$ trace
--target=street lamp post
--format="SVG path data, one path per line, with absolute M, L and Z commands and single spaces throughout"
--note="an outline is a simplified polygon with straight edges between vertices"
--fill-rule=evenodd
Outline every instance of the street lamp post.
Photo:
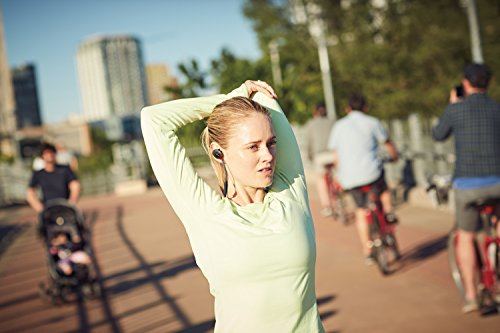
M 309 32 L 317 44 L 320 67 L 322 78 L 324 96 L 328 117 L 334 120 L 337 118 L 335 107 L 334 96 L 328 50 L 327 48 L 326 29 L 326 24 L 321 16 L 322 12 L 321 7 L 312 2 L 307 2 L 305 6 L 302 0 L 292 0 L 292 4 L 294 16 L 294 20 L 298 23 L 303 24 L 307 24 Z
M 268 43 L 269 51 L 270 51 L 270 55 L 272 70 L 273 81 L 275 86 L 277 87 L 281 87 L 282 85 L 282 75 L 280 65 L 279 47 L 280 41 L 278 40 L 272 40 L 272 41 Z
M 483 63 L 484 61 L 482 51 L 480 35 L 478 17 L 477 12 L 477 8 L 475 0 L 463 0 L 463 3 L 466 8 L 467 12 L 468 20 L 470 35 L 472 56 L 474 63 Z

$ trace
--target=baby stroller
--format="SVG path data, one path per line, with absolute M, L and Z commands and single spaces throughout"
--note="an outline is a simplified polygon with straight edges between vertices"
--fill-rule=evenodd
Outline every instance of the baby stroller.
M 93 258 L 90 243 L 90 234 L 85 225 L 83 216 L 77 208 L 64 199 L 56 199 L 46 203 L 44 208 L 38 219 L 38 232 L 44 243 L 47 255 L 48 267 L 48 284 L 41 283 L 39 287 L 40 296 L 44 299 L 49 300 L 54 304 L 58 304 L 70 301 L 75 294 L 79 297 L 82 295 L 87 298 L 99 297 L 101 293 L 100 285 L 96 279 L 95 268 L 91 258 Z M 80 258 L 85 258 L 85 263 L 71 260 L 73 254 L 78 254 Z

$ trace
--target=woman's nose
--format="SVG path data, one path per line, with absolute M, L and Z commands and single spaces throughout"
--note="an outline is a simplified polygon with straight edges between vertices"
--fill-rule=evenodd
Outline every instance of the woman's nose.
M 272 161 L 274 158 L 273 148 L 270 149 L 267 147 L 262 150 L 262 154 L 261 158 L 265 161 Z

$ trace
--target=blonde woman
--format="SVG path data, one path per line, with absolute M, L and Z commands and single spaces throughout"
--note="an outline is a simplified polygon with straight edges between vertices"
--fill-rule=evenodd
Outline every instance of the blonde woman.
M 151 164 L 162 190 L 186 229 L 197 263 L 210 285 L 210 291 L 215 298 L 215 332 L 260 332 L 324 332 L 317 309 L 315 291 L 315 234 L 308 201 L 303 168 L 297 143 L 291 128 L 277 101 L 273 89 L 265 82 L 249 80 L 227 95 L 176 100 L 144 108 L 141 115 L 143 135 Z M 221 189 L 220 195 L 211 188 L 197 175 L 175 133 L 178 128 L 208 116 L 202 141 L 217 175 Z

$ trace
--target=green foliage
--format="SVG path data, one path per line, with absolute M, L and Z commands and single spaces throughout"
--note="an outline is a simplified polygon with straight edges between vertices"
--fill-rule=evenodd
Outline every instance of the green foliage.
M 93 152 L 90 156 L 86 157 L 81 157 L 79 160 L 79 174 L 86 174 L 88 173 L 93 174 L 100 171 L 107 170 L 111 166 L 113 162 L 112 155 L 112 147 L 113 141 L 108 140 L 105 133 L 103 130 L 95 128 L 91 130 L 92 141 L 93 143 Z
M 13 164 L 15 160 L 14 156 L 11 156 L 3 154 L 0 151 L 0 163 L 2 163 Z
M 357 89 L 367 96 L 371 112 L 380 118 L 394 118 L 405 117 L 413 111 L 427 116 L 440 114 L 447 101 L 450 89 L 461 81 L 464 65 L 471 61 L 468 25 L 466 12 L 457 0 L 387 0 L 385 7 L 376 8 L 370 0 L 352 0 L 349 6 L 342 6 L 340 0 L 316 0 L 323 9 L 323 17 L 327 23 L 329 41 L 336 41 L 330 44 L 329 49 L 337 113 L 345 107 L 349 94 Z M 281 101 L 291 120 L 301 122 L 310 115 L 308 111 L 323 96 L 316 47 L 304 26 L 290 24 L 291 1 L 246 0 L 244 14 L 253 22 L 263 53 L 267 55 L 266 42 L 274 38 L 280 38 L 285 41 L 280 49 L 283 78 Z M 495 73 L 500 73 L 500 6 L 493 0 L 477 0 L 485 60 Z M 500 86 L 491 85 L 489 94 L 498 99 L 500 92 Z
M 384 7 L 375 7 L 372 0 L 316 0 L 323 10 L 322 16 L 327 25 L 330 61 L 337 113 L 341 116 L 351 92 L 360 90 L 367 98 L 371 113 L 381 118 L 403 118 L 414 112 L 427 116 L 439 115 L 447 103 L 449 91 L 462 79 L 464 65 L 471 62 L 470 41 L 466 11 L 458 0 L 387 0 Z M 180 68 L 187 80 L 186 85 L 179 89 L 178 97 L 191 97 L 199 94 L 207 88 L 227 93 L 246 79 L 258 79 L 273 83 L 269 46 L 272 41 L 278 42 L 283 86 L 274 86 L 283 108 L 292 122 L 304 123 L 310 116 L 315 104 L 324 99 L 317 47 L 305 24 L 293 24 L 292 1 L 280 0 L 246 0 L 243 10 L 244 14 L 251 22 L 258 39 L 262 57 L 256 60 L 238 58 L 228 49 L 222 50 L 219 57 L 213 60 L 210 70 L 202 72 L 195 61 Z M 478 10 L 483 49 L 485 61 L 496 75 L 500 75 L 500 7 L 497 0 L 476 0 Z M 493 81 L 489 90 L 490 95 L 500 101 L 500 86 Z M 305 4 L 314 0 L 302 0 Z
M 463 42 L 467 32 L 463 23 L 452 29 L 453 23 L 465 19 L 457 1 L 388 1 L 385 9 L 376 9 L 357 3 L 343 13 L 341 27 L 339 31 L 341 37 L 350 32 L 352 39 L 340 38 L 339 44 L 332 49 L 335 68 L 342 83 L 334 85 L 342 87 L 338 92 L 338 98 L 342 101 L 346 101 L 350 90 L 360 90 L 367 96 L 372 113 L 382 118 L 393 118 L 404 117 L 413 112 L 429 115 L 439 113 L 446 102 L 449 90 L 458 83 L 463 65 L 467 61 L 468 45 Z M 383 15 L 382 23 L 376 28 L 373 24 L 376 14 Z
M 497 0 L 477 0 L 477 4 L 481 26 L 480 25 L 481 31 L 482 43 L 485 61 L 489 65 L 493 72 L 493 82 L 490 83 L 489 93 L 495 100 L 500 101 L 500 22 L 500 2 Z
M 201 143 L 200 137 L 202 132 L 205 127 L 205 124 L 203 120 L 200 120 L 187 125 L 182 127 L 178 129 L 177 134 L 182 145 L 187 148 L 198 147 Z
M 166 91 L 173 94 L 174 99 L 183 98 L 190 98 L 200 96 L 205 90 L 211 87 L 208 83 L 208 72 L 201 69 L 196 59 L 192 59 L 186 64 L 179 64 L 178 67 L 183 76 L 183 82 L 174 86 L 169 86 L 165 87 Z M 200 144 L 200 136 L 202 131 L 205 126 L 202 120 L 187 125 L 177 130 L 177 134 L 182 145 L 187 148 L 199 146 Z
M 186 79 L 184 83 L 178 85 L 165 87 L 165 90 L 170 93 L 171 93 L 174 99 L 183 98 L 189 98 L 199 96 L 203 90 L 209 87 L 207 83 L 207 75 L 208 73 L 201 70 L 197 60 L 191 59 L 189 63 L 185 64 L 179 64 L 178 69 L 185 79 Z
M 238 59 L 229 49 L 225 48 L 221 51 L 219 59 L 213 60 L 211 64 L 211 74 L 213 79 L 213 83 L 220 92 L 229 92 L 248 79 L 254 79 L 269 80 L 270 73 L 266 67 L 269 64 L 262 62 L 257 62 L 246 59 Z

